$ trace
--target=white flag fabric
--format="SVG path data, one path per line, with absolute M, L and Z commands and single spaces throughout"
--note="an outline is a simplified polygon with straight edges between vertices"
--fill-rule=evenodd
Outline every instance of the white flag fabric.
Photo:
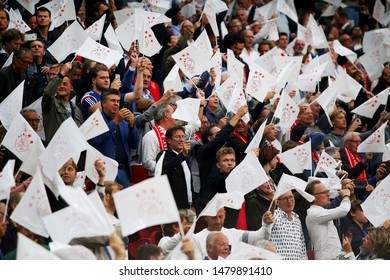
M 201 74 L 203 71 L 207 70 L 207 63 L 208 61 L 203 59 L 203 54 L 201 50 L 195 45 L 190 45 L 181 51 L 172 56 L 175 61 L 179 66 L 182 71 L 187 78 L 192 78 L 193 76 Z
M 180 222 L 179 214 L 167 176 L 161 176 L 148 179 L 131 187 L 116 193 L 113 195 L 114 201 L 119 218 L 121 222 L 122 235 L 126 236 L 145 228 L 155 225 L 157 225 L 174 222 Z
M 311 144 L 311 141 L 309 141 L 304 144 L 298 146 L 294 148 L 284 152 L 278 155 L 278 156 L 281 161 L 293 174 L 297 173 L 301 173 L 305 170 L 311 170 L 312 168 Z
M 274 57 L 274 59 L 276 63 L 277 68 L 279 68 L 277 77 L 275 84 L 279 87 L 283 89 L 286 84 L 286 83 L 291 81 L 292 82 L 296 80 L 299 74 L 300 69 L 301 65 L 301 59 L 299 56 L 299 62 L 291 60 L 287 65 L 279 65 L 278 61 L 282 60 L 286 57 L 281 56 L 279 57 Z
M 0 119 L 3 126 L 8 130 L 10 127 L 15 117 L 19 113 L 22 108 L 23 97 L 25 80 L 24 80 L 0 103 Z
M 118 51 L 112 50 L 96 42 L 90 38 L 87 38 L 83 45 L 80 48 L 77 52 L 77 55 L 105 64 L 108 68 L 114 65 L 117 65 L 120 60 L 122 59 L 122 55 Z
M 35 142 L 41 142 L 41 141 L 38 135 L 32 128 L 22 115 L 19 112 L 15 117 L 13 121 L 2 142 L 3 147 L 4 146 L 14 154 L 22 161 L 25 161 Z
M 116 36 L 121 44 L 123 48 L 123 49 L 128 50 L 130 49 L 132 43 L 138 38 L 141 31 L 139 30 L 137 33 L 136 24 L 136 18 L 135 14 L 133 14 L 124 22 L 118 26 L 115 30 Z
M 2 67 L 3 68 L 4 68 L 12 64 L 13 56 L 14 53 L 12 52 L 10 56 L 8 57 L 6 61 Z
M 238 83 L 236 83 L 234 91 L 233 91 L 231 99 L 227 108 L 228 113 L 230 111 L 236 114 L 240 107 L 241 107 L 247 104 L 246 101 L 246 97 L 243 91 L 242 90 L 242 86 Z M 241 119 L 246 123 L 247 123 L 251 120 L 250 119 L 249 113 L 246 113 Z
M 100 41 L 103 32 L 105 20 L 106 20 L 106 14 L 103 14 L 103 16 L 101 16 L 99 20 L 96 21 L 92 24 L 85 30 L 90 38 L 96 41 Z
M 255 10 L 254 20 L 259 20 L 261 23 L 271 18 L 272 15 L 277 13 L 277 1 L 272 1 L 268 3 L 267 4 L 260 7 Z
M 227 50 L 227 64 L 228 76 L 237 75 L 237 77 L 238 81 L 241 86 L 243 85 L 244 73 L 244 67 L 245 65 L 237 59 L 236 58 L 232 50 L 228 49 Z
M 334 40 L 333 43 L 333 47 L 335 52 L 340 55 L 343 56 L 347 57 L 348 60 L 353 64 L 354 64 L 357 58 L 357 54 L 351 50 L 343 46 L 339 41 L 340 40 Z
M 206 0 L 206 2 L 203 11 L 206 15 L 220 13 L 225 11 L 228 10 L 226 3 L 220 0 Z
M 324 73 L 322 74 L 323 78 L 325 76 L 331 76 L 336 77 L 336 70 L 330 53 L 329 52 L 327 53 L 322 55 L 318 57 L 319 61 L 319 64 L 323 64 L 327 62 L 328 62 L 327 67 L 326 66 Z
M 43 223 L 42 218 L 52 213 L 49 202 L 44 185 L 41 174 L 38 168 L 30 184 L 22 198 L 12 213 L 10 219 L 19 224 L 33 232 L 44 237 L 48 237 L 49 235 Z
M 215 14 L 208 14 L 208 15 L 206 14 L 208 20 L 211 28 L 215 36 L 218 37 L 220 36 L 219 32 L 218 25 L 217 21 L 216 16 Z M 222 26 L 221 29 L 223 28 Z M 221 31 L 222 33 L 222 30 Z
M 44 172 L 51 181 L 57 172 L 63 165 L 67 161 L 72 158 L 77 162 L 76 159 L 78 159 L 80 153 L 88 148 L 89 146 L 84 137 L 72 118 L 68 118 L 67 120 L 62 123 L 53 137 L 46 149 L 39 158 L 40 161 L 43 167 Z
M 94 166 L 96 160 L 100 160 L 102 161 L 106 171 L 105 180 L 110 181 L 114 181 L 117 175 L 118 171 L 118 163 L 114 160 L 110 158 L 105 156 L 96 149 L 90 145 L 89 144 L 89 148 L 87 150 L 85 166 L 85 175 L 92 181 L 96 184 L 99 180 L 99 176 Z
M 235 89 L 236 84 L 238 83 L 238 79 L 236 75 L 232 75 L 234 76 L 231 76 L 227 79 L 225 81 L 222 85 L 215 90 L 215 91 L 217 94 L 220 101 L 221 101 L 225 108 L 228 108 L 232 97 L 232 95 Z
M 179 67 L 176 63 L 172 68 L 168 75 L 166 77 L 163 83 L 164 90 L 165 92 L 170 89 L 173 89 L 174 92 L 179 92 L 183 90 L 183 88 L 179 74 Z
M 361 206 L 363 210 L 365 215 L 372 224 L 376 227 L 382 226 L 385 221 L 390 218 L 390 188 L 388 187 L 390 183 L 390 176 L 386 176 L 384 180 L 377 186 L 363 203 Z
M 104 32 L 104 37 L 106 40 L 109 48 L 118 51 L 122 56 L 124 52 L 122 47 L 119 41 L 111 24 L 107 27 L 105 34 Z
M 86 210 L 85 207 L 81 209 L 74 206 L 69 206 L 43 218 L 44 223 L 50 235 L 51 239 L 57 242 L 68 244 L 72 239 L 82 237 L 107 236 L 113 232 L 107 231 L 102 225 L 101 221 L 97 218 L 98 214 L 97 212 L 90 209 Z
M 39 163 L 39 157 L 43 152 L 46 149 L 41 141 L 35 141 L 30 149 L 30 150 L 27 156 L 23 162 L 20 168 L 20 170 L 32 176 L 35 174 L 37 167 Z
M 335 84 L 328 86 L 325 91 L 322 92 L 316 100 L 320 105 L 323 109 L 330 125 L 332 125 L 332 123 L 329 116 L 331 112 L 335 109 L 335 104 L 337 99 L 338 93 L 338 89 L 336 85 L 337 84 Z
M 0 200 L 7 199 L 9 198 L 10 191 L 11 187 L 15 186 L 15 182 L 13 174 L 14 174 L 14 170 L 15 160 L 8 160 L 2 171 L 0 173 Z
M 310 40 L 311 41 L 306 44 L 311 44 L 313 48 L 329 48 L 329 47 L 326 36 L 325 36 L 323 28 L 318 25 L 312 14 L 310 14 L 309 19 L 307 25 L 307 29 L 309 34 Z
M 279 125 L 283 134 L 290 130 L 291 127 L 296 120 L 299 112 L 299 107 L 286 91 L 283 91 L 280 98 L 278 105 L 274 114 L 274 116 L 280 119 Z
M 374 81 L 380 77 L 384 68 L 383 64 L 382 64 L 380 59 L 381 55 L 380 56 L 381 51 L 379 50 L 371 50 L 359 57 L 359 61 L 364 67 L 371 81 Z
M 276 66 L 273 57 L 276 56 L 280 56 L 280 54 L 277 47 L 273 47 L 271 50 L 264 54 L 260 56 L 255 61 L 255 63 L 266 70 L 270 73 L 272 74 L 275 73 L 276 69 Z
M 213 55 L 213 50 L 206 30 L 207 29 L 203 30 L 195 42 L 199 48 L 200 49 L 203 51 L 209 61 Z
M 38 128 L 37 132 L 39 136 L 42 140 L 45 140 L 45 135 L 43 123 L 42 103 L 42 97 L 41 97 L 35 101 L 27 107 L 35 110 L 38 116 L 39 120 Z
M 320 18 L 323 17 L 329 17 L 334 16 L 334 15 L 336 11 L 336 7 L 332 5 L 328 5 L 328 6 L 322 13 L 320 17 Z
M 306 91 L 315 92 L 317 84 L 321 79 L 322 75 L 327 67 L 329 62 L 325 62 L 325 63 L 318 66 L 319 67 L 311 68 L 305 68 L 305 69 L 302 74 L 298 76 L 297 82 L 296 84 L 299 90 Z
M 338 164 L 334 158 L 324 151 L 322 151 L 321 154 L 321 156 L 317 164 L 314 174 L 315 176 L 317 173 L 318 172 L 325 172 L 324 167 L 324 166 L 329 168 L 333 169 L 337 168 L 339 164 Z
M 248 80 L 246 88 L 246 93 L 257 99 L 258 101 L 263 102 L 266 95 L 271 89 L 274 85 L 276 81 L 276 78 L 263 68 L 259 66 L 255 63 L 251 63 L 250 70 Z
M 240 209 L 245 199 L 244 200 L 244 196 L 241 192 L 233 191 L 235 192 L 221 193 L 217 193 L 207 204 L 204 209 L 199 215 L 199 217 L 204 216 L 215 216 L 222 207 L 226 207 L 238 210 Z
M 364 152 L 381 153 L 385 152 L 385 130 L 387 127 L 387 123 L 389 122 L 386 122 L 378 129 L 373 133 L 358 146 L 357 152 L 360 153 Z
M 277 9 L 278 11 L 283 13 L 286 15 L 295 22 L 298 23 L 298 18 L 297 13 L 295 7 L 294 1 L 292 0 L 277 0 Z
M 61 259 L 49 251 L 41 245 L 40 245 L 24 235 L 18 232 L 17 244 L 16 253 L 16 259 L 19 260 L 61 260 Z
M 87 39 L 88 35 L 78 22 L 79 21 L 74 21 L 61 35 L 53 44 L 48 47 L 48 51 L 55 57 L 58 62 L 62 62 L 69 54 L 77 52 L 83 44 Z
M 143 25 L 139 39 L 139 51 L 144 55 L 150 57 L 154 55 L 158 52 L 159 52 L 162 47 L 159 43 L 153 31 L 152 30 L 144 20 Z
M 86 140 L 89 140 L 108 131 L 109 129 L 106 123 L 103 118 L 102 114 L 100 110 L 96 110 L 80 127 L 80 131 L 84 136 Z
M 390 40 L 390 30 L 387 28 L 384 28 L 380 29 L 376 29 L 365 32 L 364 35 L 362 43 L 364 53 L 366 53 L 370 51 L 379 50 L 383 49 L 383 45 L 385 44 L 389 44 Z M 382 61 L 383 64 L 386 61 Z
M 281 178 L 276 189 L 276 191 L 274 194 L 273 200 L 276 200 L 286 192 L 294 189 L 308 201 L 311 202 L 314 200 L 314 196 L 310 195 L 309 193 L 305 192 L 305 187 L 306 189 L 307 182 L 294 176 L 288 175 L 284 173 Z
M 386 25 L 387 23 L 386 17 L 385 16 L 385 12 L 386 8 L 385 7 L 382 3 L 381 0 L 376 0 L 374 6 L 373 10 L 372 17 L 383 25 Z
M 374 96 L 353 110 L 352 109 L 352 113 L 369 118 L 372 118 L 375 113 L 381 104 L 382 105 L 386 105 L 390 91 L 390 88 L 387 88 L 380 93 Z
M 249 153 L 250 152 L 255 148 L 259 148 L 263 135 L 266 124 L 266 120 L 263 121 L 263 122 L 249 144 L 248 145 L 245 151 L 245 153 Z
M 247 243 L 241 242 L 239 242 L 236 246 L 232 247 L 232 251 L 231 253 L 227 258 L 227 260 L 249 260 L 253 259 L 270 260 L 283 260 L 282 256 L 266 249 L 261 248 L 257 246 L 251 245 Z
M 119 26 L 122 24 L 133 15 L 134 15 L 136 7 L 137 8 L 139 8 L 143 6 L 143 4 L 137 3 L 132 3 L 135 4 L 140 4 L 140 6 L 132 7 L 126 7 L 122 9 L 117 10 L 113 12 L 118 25 Z
M 28 0 L 30 1 L 22 0 L 17 0 L 18 3 L 22 6 L 32 15 L 36 14 L 35 13 L 35 5 L 38 4 L 39 0 Z
M 9 12 L 10 21 L 8 27 L 8 29 L 14 28 L 18 30 L 22 33 L 25 33 L 31 29 L 26 23 L 23 19 L 18 10 L 16 10 L 10 9 Z M 19 12 L 16 12 L 17 11 Z
M 73 184 L 74 187 L 77 188 L 83 188 L 85 183 L 86 176 L 84 171 L 80 171 L 76 173 L 76 178 Z
M 53 14 L 52 18 L 52 22 L 50 26 L 49 31 L 51 31 L 55 28 L 60 26 L 67 21 L 77 20 L 76 19 L 76 14 L 74 2 L 73 0 L 64 0 L 60 2 L 60 6 L 57 11 Z
M 50 11 L 51 15 L 51 20 L 53 20 L 56 12 L 59 8 L 62 0 L 52 0 L 45 4 L 38 7 L 38 8 L 43 7 L 47 8 Z
M 260 185 L 269 180 L 265 172 L 258 159 L 253 151 L 248 153 L 242 162 L 232 170 L 228 177 L 225 180 L 226 188 L 227 192 L 240 192 L 245 195 Z
M 156 163 L 155 171 L 154 176 L 154 177 L 158 177 L 162 176 L 162 171 L 163 163 L 165 155 L 165 151 L 163 151 L 163 152 L 159 159 Z
M 169 22 L 172 20 L 166 16 L 165 15 L 164 13 L 160 13 L 156 12 L 148 11 L 138 8 L 136 8 L 135 11 L 136 21 L 139 22 L 146 21 L 146 22 L 150 28 L 151 27 L 157 24 Z
M 215 87 L 218 89 L 221 83 L 222 73 L 222 56 L 220 50 L 218 49 L 217 51 L 212 57 L 209 62 L 209 68 L 211 69 L 213 68 L 216 73 L 216 76 Z
M 182 120 L 191 123 L 195 123 L 199 122 L 198 112 L 199 112 L 200 103 L 200 99 L 196 98 L 186 98 L 184 99 L 176 101 L 177 107 L 175 111 L 172 115 L 173 118 L 176 119 Z

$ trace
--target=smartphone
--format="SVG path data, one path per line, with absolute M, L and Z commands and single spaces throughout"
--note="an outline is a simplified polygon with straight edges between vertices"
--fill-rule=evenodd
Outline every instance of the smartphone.
M 35 33 L 31 33 L 33 34 L 24 34 L 25 41 L 32 41 L 37 40 L 37 34 Z
M 115 74 L 115 79 L 119 79 L 120 81 L 120 74 Z

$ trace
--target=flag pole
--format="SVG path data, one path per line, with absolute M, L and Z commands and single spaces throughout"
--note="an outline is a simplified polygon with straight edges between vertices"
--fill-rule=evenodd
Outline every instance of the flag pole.
M 11 188 L 10 190 L 9 188 L 8 198 L 5 205 L 5 209 L 4 213 L 3 222 L 7 221 L 6 220 L 7 215 L 8 211 L 7 211 L 9 203 L 10 197 Z

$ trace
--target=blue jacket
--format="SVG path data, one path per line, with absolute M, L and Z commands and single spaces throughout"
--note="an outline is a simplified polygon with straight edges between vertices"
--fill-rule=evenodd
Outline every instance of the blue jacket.
M 89 143 L 98 150 L 104 155 L 115 160 L 116 151 L 116 147 L 114 133 L 118 133 L 118 127 L 119 126 L 121 137 L 128 160 L 128 166 L 130 166 L 131 158 L 131 149 L 137 148 L 138 142 L 138 135 L 136 127 L 130 129 L 127 121 L 123 120 L 117 125 L 102 111 L 102 115 L 110 130 L 102 134 L 89 140 Z

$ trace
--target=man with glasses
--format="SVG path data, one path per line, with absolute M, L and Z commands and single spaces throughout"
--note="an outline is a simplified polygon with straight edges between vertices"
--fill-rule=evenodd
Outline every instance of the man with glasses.
M 25 48 L 21 48 L 13 52 L 14 54 L 12 64 L 7 67 L 0 69 L 0 103 L 23 81 L 26 79 L 26 72 L 29 66 L 33 61 L 33 55 L 31 50 Z M 27 82 L 25 86 L 27 86 Z
M 168 129 L 166 133 L 166 139 L 168 148 L 165 152 L 163 161 L 161 174 L 167 174 L 170 184 L 178 209 L 189 209 L 192 205 L 192 194 L 193 190 L 192 183 L 192 178 L 188 163 L 188 156 L 191 146 L 190 141 L 185 139 L 185 127 L 177 125 Z M 157 157 L 157 162 L 163 154 L 162 150 Z
M 277 198 L 276 203 L 278 207 L 275 211 L 274 216 L 274 220 L 269 238 L 269 239 L 275 246 L 278 254 L 280 254 L 285 260 L 307 260 L 305 240 L 301 223 L 298 215 L 293 211 L 295 206 L 295 199 L 292 191 L 288 191 Z
M 308 193 L 314 196 L 315 198 L 307 212 L 306 223 L 311 241 L 314 247 L 316 260 L 328 260 L 335 259 L 341 251 L 342 247 L 336 227 L 333 221 L 346 216 L 351 208 L 350 195 L 350 189 L 343 189 L 338 193 L 342 199 L 339 206 L 331 209 L 326 209 L 330 204 L 330 190 L 318 180 L 314 180 L 309 182 L 305 190 Z

